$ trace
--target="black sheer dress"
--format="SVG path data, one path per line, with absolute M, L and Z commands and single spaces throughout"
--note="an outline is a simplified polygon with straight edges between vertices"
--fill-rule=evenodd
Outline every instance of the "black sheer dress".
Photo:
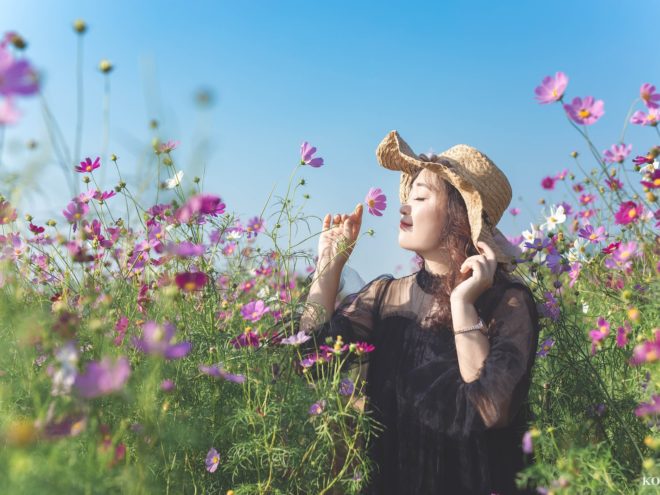
M 381 275 L 367 284 L 357 293 L 346 296 L 336 308 L 329 321 L 313 329 L 313 338 L 303 345 L 303 352 L 311 352 L 329 336 L 341 335 L 345 344 L 361 340 L 375 346 L 375 350 L 361 357 L 366 373 L 366 411 L 386 427 L 371 438 L 366 450 L 377 466 L 364 493 L 380 495 L 395 494 L 531 494 L 535 491 L 515 489 L 514 474 L 533 461 L 521 451 L 522 438 L 532 417 L 527 399 L 539 336 L 538 311 L 531 291 L 520 281 L 497 282 L 476 301 L 475 308 L 490 330 L 490 351 L 475 381 L 465 382 L 460 374 L 453 332 L 448 324 L 433 323 L 431 318 L 436 300 L 432 293 L 440 278 L 422 269 L 414 274 L 397 279 L 390 275 Z

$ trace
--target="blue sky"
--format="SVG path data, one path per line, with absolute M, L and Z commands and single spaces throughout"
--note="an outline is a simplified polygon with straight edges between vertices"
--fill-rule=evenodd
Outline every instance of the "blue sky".
M 615 0 L 547 3 L 474 1 L 470 2 L 297 1 L 259 2 L 88 2 L 0 1 L 3 31 L 16 30 L 29 41 L 28 57 L 45 75 L 44 95 L 71 147 L 75 131 L 76 97 L 76 37 L 71 28 L 72 20 L 82 17 L 89 26 L 84 49 L 85 112 L 82 157 L 102 155 L 104 148 L 104 79 L 95 67 L 105 57 L 116 66 L 110 78 L 108 153 L 117 153 L 122 172 L 130 181 L 156 181 L 156 166 L 144 157 L 153 133 L 147 123 L 158 118 L 161 138 L 182 141 L 174 156 L 186 175 L 184 185 L 205 166 L 205 191 L 216 193 L 245 220 L 260 213 L 273 187 L 283 196 L 303 139 L 316 146 L 326 165 L 301 171 L 311 198 L 305 207 L 306 214 L 321 217 L 327 212 L 348 212 L 363 199 L 370 187 L 381 187 L 389 198 L 384 217 L 365 216 L 364 229 L 373 228 L 377 235 L 361 239 L 350 263 L 366 281 L 382 273 L 408 274 L 413 254 L 398 247 L 398 173 L 380 168 L 374 154 L 379 141 L 395 128 L 417 153 L 443 150 L 462 142 L 485 152 L 508 176 L 513 189 L 512 205 L 522 210 L 516 219 L 506 213 L 498 226 L 506 235 L 515 235 L 541 221 L 540 196 L 550 205 L 566 199 L 561 188 L 551 192 L 540 189 L 540 180 L 565 168 L 578 173 L 569 154 L 574 149 L 586 156 L 581 165 L 590 170 L 596 163 L 586 158 L 587 147 L 568 123 L 561 107 L 538 105 L 532 93 L 543 77 L 561 70 L 569 76 L 568 99 L 590 95 L 605 101 L 605 115 L 588 131 L 600 151 L 617 142 L 628 110 L 644 81 L 660 85 L 655 23 L 660 7 L 656 0 L 621 2 Z M 20 212 L 31 211 L 41 223 L 51 216 L 63 223 L 60 212 L 69 198 L 62 172 L 51 159 L 39 100 L 19 100 L 24 122 L 6 130 L 3 160 L 9 170 L 24 170 L 32 164 L 43 196 L 23 195 Z M 652 129 L 629 126 L 624 141 L 641 153 L 658 140 Z M 201 112 L 193 103 L 193 94 L 201 87 L 213 89 L 216 104 Z M 21 144 L 33 137 L 43 146 L 28 153 Z M 117 180 L 110 167 L 102 178 L 108 189 Z M 320 229 L 320 219 L 311 218 L 310 227 Z M 197 147 L 203 135 L 208 147 Z M 316 239 L 305 245 L 315 250 Z

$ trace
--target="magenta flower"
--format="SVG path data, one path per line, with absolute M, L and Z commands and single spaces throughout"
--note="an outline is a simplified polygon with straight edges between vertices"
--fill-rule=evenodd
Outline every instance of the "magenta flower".
M 651 181 L 644 181 L 646 180 L 641 181 L 641 184 L 650 189 L 653 189 L 660 188 L 660 169 L 655 169 L 651 175 Z
M 543 79 L 541 85 L 535 88 L 535 97 L 539 102 L 541 104 L 546 104 L 555 102 L 561 100 L 568 83 L 568 78 L 564 73 L 559 71 L 560 72 L 556 72 L 555 77 L 547 76 Z
M 640 95 L 645 105 L 649 108 L 657 108 L 660 106 L 658 102 L 660 102 L 660 94 L 655 93 L 656 87 L 648 83 L 643 83 L 640 89 Z
M 523 436 L 522 443 L 522 449 L 525 454 L 531 454 L 533 451 L 532 433 L 528 429 Z
M 123 342 L 127 328 L 128 328 L 129 320 L 127 316 L 121 316 L 117 322 L 115 326 L 116 335 L 113 342 L 116 346 L 120 346 Z
M 654 162 L 654 158 L 649 154 L 650 155 L 640 155 L 636 156 L 633 160 L 633 163 L 637 165 L 647 164 L 651 164 Z
M 612 145 L 610 149 L 603 152 L 603 158 L 606 163 L 622 163 L 627 158 L 630 153 L 632 149 L 632 144 L 627 145 L 623 144 L 616 144 Z
M 621 190 L 623 187 L 623 183 L 619 180 L 613 177 L 611 177 L 607 179 L 606 178 L 605 182 L 608 186 L 610 190 L 614 191 L 615 190 Z
M 571 104 L 564 104 L 563 107 L 571 119 L 578 124 L 590 125 L 596 122 L 604 113 L 604 104 L 603 100 L 594 101 L 594 97 L 588 96 L 583 100 L 578 97 L 574 98 Z
M 596 329 L 590 330 L 589 334 L 593 342 L 600 342 L 608 336 L 610 332 L 610 324 L 603 317 L 599 317 L 597 321 L 598 328 Z
M 581 194 L 579 200 L 582 205 L 586 205 L 595 201 L 595 197 L 593 194 L 589 193 L 583 193 L 585 194 Z
M 355 352 L 359 357 L 364 354 L 369 353 L 375 350 L 375 346 L 371 344 L 364 342 L 357 342 L 349 344 L 349 348 L 350 350 Z
M 259 335 L 251 330 L 242 333 L 238 336 L 230 340 L 230 344 L 232 344 L 235 348 L 248 347 L 246 346 L 259 347 Z
M 549 190 L 553 190 L 555 186 L 555 183 L 556 179 L 552 177 L 547 176 L 542 180 L 541 185 L 544 189 Z
M 80 173 L 90 173 L 94 170 L 100 168 L 100 157 L 96 157 L 93 163 L 91 158 L 87 157 L 84 161 L 80 162 L 80 165 L 75 167 L 75 170 Z
M 208 276 L 203 272 L 182 272 L 176 274 L 175 278 L 175 282 L 180 289 L 187 292 L 191 292 L 197 290 L 201 290 L 205 286 L 208 281 Z
M 225 212 L 225 206 L 220 197 L 208 194 L 198 194 L 193 196 L 180 208 L 176 211 L 175 216 L 180 223 L 188 223 L 194 218 L 204 215 L 209 215 L 216 216 Z M 200 218 L 198 223 L 204 223 L 203 219 Z
M 222 367 L 222 363 L 218 363 L 220 364 L 209 366 L 203 365 L 199 365 L 198 369 L 203 373 L 210 376 L 218 378 L 222 378 L 228 381 L 236 383 L 244 383 L 246 380 L 246 376 L 239 374 L 233 374 L 225 371 Z
M 621 225 L 626 225 L 638 220 L 643 213 L 643 204 L 637 204 L 632 201 L 626 201 L 621 204 L 618 211 L 615 214 L 615 223 Z
M 256 301 L 251 301 L 247 304 L 242 307 L 241 312 L 244 319 L 253 322 L 259 321 L 266 313 L 270 311 L 270 308 L 265 305 L 263 300 L 258 300 Z
M 309 409 L 308 413 L 312 415 L 318 415 L 322 413 L 325 408 L 328 402 L 324 399 L 314 403 Z
M 630 123 L 638 125 L 649 126 L 656 127 L 660 118 L 660 108 L 649 108 L 648 115 L 641 111 L 634 112 L 630 119 Z
M 618 327 L 617 331 L 616 342 L 617 346 L 621 348 L 625 347 L 628 342 L 628 336 L 632 330 L 631 326 L 629 322 L 625 322 L 624 326 Z
M 510 209 L 509 212 L 512 216 L 515 216 L 519 214 L 521 209 L 514 207 Z
M 172 254 L 177 255 L 181 257 L 193 257 L 202 256 L 207 248 L 203 245 L 195 244 L 188 241 L 183 241 L 178 243 L 172 243 L 168 245 L 168 251 Z
M 39 89 L 36 71 L 31 66 L 29 62 L 25 59 L 15 60 L 8 49 L 4 46 L 0 46 L 0 94 L 4 96 L 21 95 L 30 95 L 36 93 Z
M 136 348 L 148 354 L 161 355 L 167 360 L 183 358 L 191 351 L 192 345 L 190 342 L 184 342 L 173 344 L 171 342 L 174 337 L 175 331 L 175 326 L 167 322 L 161 325 L 151 320 L 144 323 L 142 327 L 142 338 L 133 337 L 132 342 Z
M 212 473 L 216 471 L 220 461 L 220 457 L 219 454 L 215 448 L 211 448 L 208 452 L 205 463 L 207 471 Z
M 304 141 L 301 145 L 301 166 L 306 164 L 312 167 L 317 168 L 322 166 L 324 162 L 323 158 L 318 157 L 314 158 L 313 157 L 317 150 L 316 147 L 310 146 L 308 142 Z
M 112 190 L 110 191 L 100 191 L 98 190 L 94 192 L 94 199 L 95 199 L 100 202 L 106 201 L 110 198 L 115 196 L 116 192 Z
M 594 230 L 594 227 L 591 225 L 587 225 L 578 231 L 578 236 L 588 240 L 592 243 L 596 244 L 605 240 L 606 235 L 605 232 L 605 227 L 601 226 Z
M 173 391 L 176 387 L 176 386 L 173 380 L 170 379 L 166 379 L 162 381 L 160 386 L 161 390 L 165 392 L 169 392 Z
M 91 398 L 109 394 L 123 388 L 131 372 L 129 363 L 127 357 L 121 357 L 114 363 L 107 357 L 99 362 L 90 362 L 84 374 L 78 374 L 75 379 L 74 386 L 82 397 Z
M 35 234 L 39 234 L 44 232 L 45 230 L 45 228 L 44 227 L 35 225 L 30 222 L 28 227 L 31 232 Z
M 382 216 L 382 211 L 384 211 L 387 205 L 386 202 L 386 195 L 383 194 L 381 188 L 370 188 L 366 197 L 365 202 L 368 207 L 369 213 L 376 216 Z
M 629 362 L 631 365 L 636 366 L 645 363 L 657 361 L 660 356 L 660 328 L 656 328 L 654 331 L 654 336 L 653 340 L 647 341 L 644 342 L 635 346 L 632 356 Z

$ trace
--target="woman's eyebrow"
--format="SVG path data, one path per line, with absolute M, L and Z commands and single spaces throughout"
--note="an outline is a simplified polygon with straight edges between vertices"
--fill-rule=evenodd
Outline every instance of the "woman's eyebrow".
M 415 185 L 421 186 L 426 188 L 430 190 L 430 187 L 428 185 L 424 183 L 418 182 L 419 183 L 415 183 Z

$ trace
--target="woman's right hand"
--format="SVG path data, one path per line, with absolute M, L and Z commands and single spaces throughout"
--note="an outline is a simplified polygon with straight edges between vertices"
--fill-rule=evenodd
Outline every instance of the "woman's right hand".
M 363 208 L 362 204 L 358 204 L 353 212 L 349 215 L 345 214 L 342 215 L 336 214 L 333 219 L 331 214 L 327 214 L 323 220 L 323 231 L 320 236 L 318 246 L 318 255 L 319 261 L 323 264 L 322 268 L 329 263 L 331 267 L 337 267 L 341 270 L 350 257 L 360 232 Z

